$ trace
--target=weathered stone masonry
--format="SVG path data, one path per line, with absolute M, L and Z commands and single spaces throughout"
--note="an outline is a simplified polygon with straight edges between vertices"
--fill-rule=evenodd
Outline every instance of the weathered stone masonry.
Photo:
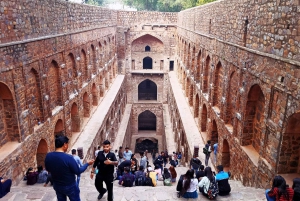
M 234 178 L 242 181 L 244 185 L 265 187 L 270 184 L 274 174 L 299 173 L 299 148 L 297 138 L 299 138 L 299 127 L 295 124 L 299 123 L 299 48 L 298 44 L 299 36 L 299 22 L 298 1 L 288 2 L 226 1 L 221 1 L 188 10 L 179 13 L 177 32 L 177 74 L 185 91 L 204 140 L 210 139 L 214 142 L 219 142 L 218 163 L 228 167 L 233 170 Z M 267 8 L 273 8 L 267 16 Z

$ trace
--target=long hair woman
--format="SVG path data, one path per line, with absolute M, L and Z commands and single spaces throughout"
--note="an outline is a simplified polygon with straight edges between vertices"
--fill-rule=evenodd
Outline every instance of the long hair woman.
M 282 176 L 279 175 L 274 177 L 272 186 L 271 190 L 267 190 L 266 193 L 266 197 L 268 201 L 292 201 L 293 199 L 294 194 L 294 190 L 286 185 L 286 181 L 285 180 Z
M 183 187 L 181 193 L 182 197 L 185 198 L 198 198 L 197 187 L 198 181 L 195 177 L 194 179 L 194 170 L 188 170 L 185 175 L 184 178 L 183 183 Z
M 204 196 L 208 196 L 208 191 L 210 184 L 210 182 L 214 182 L 215 180 L 215 178 L 211 169 L 211 167 L 206 167 L 204 171 L 204 175 L 205 175 L 201 180 L 198 185 L 199 186 L 201 190 L 200 191 Z
M 171 174 L 171 182 L 176 182 L 177 173 L 174 167 L 174 166 L 171 165 L 169 168 L 169 170 Z

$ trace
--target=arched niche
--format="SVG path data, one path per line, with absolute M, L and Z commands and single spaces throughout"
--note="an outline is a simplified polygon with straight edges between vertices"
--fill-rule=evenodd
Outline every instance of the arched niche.
M 144 153 L 147 149 L 149 154 L 153 152 L 153 149 L 156 153 L 158 149 L 158 140 L 154 138 L 138 138 L 137 140 L 136 138 L 135 153 L 139 153 L 142 152 Z
M 145 48 L 145 52 L 150 52 L 151 50 L 150 46 L 147 45 Z
M 72 105 L 71 110 L 71 114 L 72 128 L 72 132 L 80 132 L 81 126 L 81 121 L 80 116 L 78 111 L 78 107 L 76 103 L 74 102 Z
M 150 111 L 148 110 L 145 111 L 140 114 L 139 113 L 138 120 L 138 130 L 156 130 L 156 126 L 157 124 L 156 119 L 156 115 Z
M 138 85 L 138 100 L 157 100 L 157 85 L 152 81 L 148 79 L 147 79 L 143 81 Z
M 155 49 L 152 48 L 151 51 L 152 52 L 163 53 L 164 51 L 164 46 L 163 42 L 159 39 L 149 34 L 146 34 L 134 40 L 131 45 L 132 47 L 132 52 L 144 52 L 146 46 L 153 47 L 155 47 Z
M 152 69 L 153 67 L 153 61 L 151 57 L 145 57 L 143 60 L 143 69 Z
M 64 125 L 62 120 L 60 119 L 58 120 L 57 121 L 55 125 L 54 134 L 55 135 L 65 135 L 64 129 Z
M 36 152 L 36 156 L 37 166 L 42 165 L 44 167 L 45 167 L 44 160 L 45 162 L 46 155 L 48 152 L 48 147 L 47 142 L 43 139 L 41 139 L 38 145 L 37 151 Z
M 18 121 L 17 110 L 14 101 L 13 96 L 8 86 L 0 81 L 0 147 L 2 146 L 7 142 L 12 141 L 16 141 L 20 142 L 20 135 Z

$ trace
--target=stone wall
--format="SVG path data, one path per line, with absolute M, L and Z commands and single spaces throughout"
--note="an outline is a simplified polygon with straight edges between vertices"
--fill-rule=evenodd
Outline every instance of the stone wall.
M 219 145 L 219 150 L 223 150 L 223 141 L 228 140 L 230 155 L 226 152 L 223 158 L 221 151 L 218 157 L 218 163 L 230 164 L 230 169 L 235 169 L 233 178 L 241 180 L 244 185 L 265 187 L 270 184 L 273 176 L 279 172 L 279 167 L 290 167 L 290 173 L 295 172 L 294 161 L 284 162 L 289 153 L 284 147 L 284 131 L 290 116 L 299 112 L 299 67 L 294 60 L 286 60 L 261 52 L 255 53 L 250 49 L 245 48 L 214 39 L 215 36 L 211 35 L 212 38 L 178 27 L 178 43 L 176 67 L 178 76 L 190 104 L 193 108 L 194 114 L 197 118 L 199 129 L 205 141 L 209 139 L 218 139 Z M 230 163 L 223 161 L 224 157 L 230 159 Z M 243 161 L 242 165 L 233 161 Z M 215 102 L 217 93 L 218 101 Z M 256 157 L 252 157 L 253 152 Z
M 178 13 L 166 12 L 157 12 L 137 11 L 118 11 L 117 24 L 119 26 L 121 26 L 133 28 L 133 26 L 138 27 L 136 26 L 141 26 L 144 24 L 148 24 L 157 25 L 161 26 L 169 24 L 176 24 L 178 19 L 177 18 Z
M 178 15 L 178 27 L 183 29 L 202 34 L 209 38 L 212 37 L 224 41 L 243 46 L 259 51 L 298 61 L 300 60 L 298 40 L 299 41 L 300 26 L 299 19 L 300 15 L 299 11 L 300 1 L 271 1 L 229 0 L 220 0 L 212 3 L 182 11 Z
M 0 43 L 29 40 L 30 39 L 35 39 L 41 37 L 47 37 L 52 35 L 68 33 L 85 29 L 95 29 L 95 27 L 99 27 L 116 26 L 117 20 L 117 11 L 107 9 L 100 7 L 67 2 L 61 0 L 39 1 L 33 0 L 31 1 L 15 0 L 13 1 L 3 1 L 1 5 L 0 15 L 1 19 L 0 25 L 1 29 Z M 53 43 L 59 42 L 57 41 Z

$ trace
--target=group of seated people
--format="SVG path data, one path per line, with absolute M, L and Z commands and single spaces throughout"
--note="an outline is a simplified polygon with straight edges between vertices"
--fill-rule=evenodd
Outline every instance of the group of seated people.
M 196 171 L 196 179 L 194 176 L 195 173 L 194 169 L 189 169 L 185 175 L 181 175 L 177 185 L 178 197 L 189 198 L 198 198 L 197 188 L 201 193 L 208 198 L 213 199 L 217 197 L 217 195 L 227 195 L 230 193 L 231 189 L 230 185 L 228 181 L 231 173 L 224 172 L 222 165 L 217 166 L 218 172 L 216 175 L 209 166 L 204 169 L 204 165 L 200 165 L 200 171 Z
M 45 183 L 44 186 L 46 187 L 50 181 L 51 185 L 52 185 L 52 180 L 51 173 L 48 173 L 44 168 L 43 170 L 43 166 L 38 166 L 37 171 L 35 171 L 32 167 L 28 168 L 28 169 L 25 175 L 24 180 L 26 180 L 27 185 L 34 185 L 36 183 Z
M 285 180 L 282 176 L 278 175 L 274 177 L 272 185 L 272 188 L 266 190 L 266 195 L 267 201 L 300 201 L 300 178 L 295 178 L 293 181 L 292 189 L 287 185 Z
M 171 186 L 176 180 L 177 174 L 175 168 L 171 165 L 169 169 L 164 167 L 163 172 L 162 172 L 160 167 L 156 165 L 154 170 L 150 165 L 149 167 L 148 165 L 146 173 L 143 166 L 140 166 L 138 171 L 131 171 L 131 169 L 129 165 L 128 167 L 128 162 L 124 161 L 118 167 L 118 173 L 119 185 L 121 185 L 125 187 L 140 186 L 156 186 L 158 181 L 163 181 L 164 185 L 169 186 Z M 128 161 L 131 163 L 136 163 L 133 161 Z

